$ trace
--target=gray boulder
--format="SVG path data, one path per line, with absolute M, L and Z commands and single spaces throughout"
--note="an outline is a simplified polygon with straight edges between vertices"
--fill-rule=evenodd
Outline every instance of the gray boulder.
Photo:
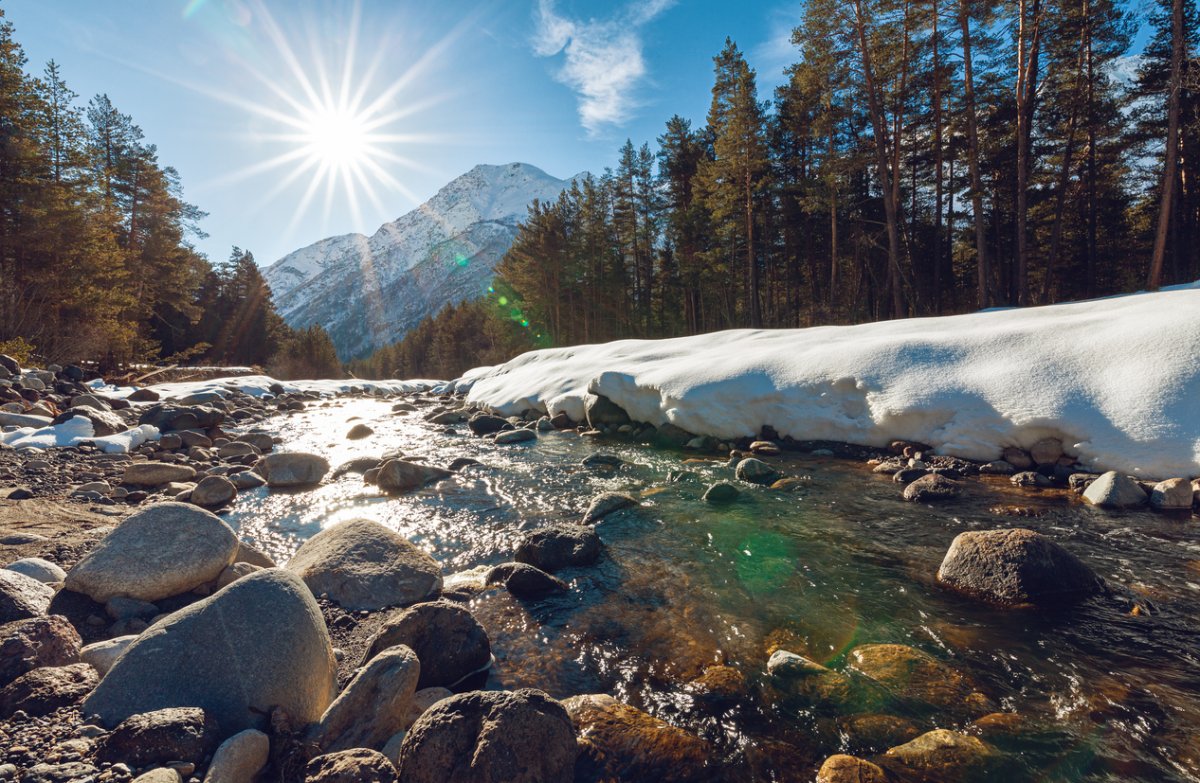
M 1083 502 L 1103 508 L 1135 508 L 1145 505 L 1148 500 L 1147 494 L 1134 479 L 1115 471 L 1110 471 L 1103 474 L 1089 485 L 1082 495 Z
M 1087 565 L 1057 544 L 1041 534 L 1027 529 L 987 530 L 960 533 L 953 541 L 937 573 L 938 581 L 951 589 L 987 601 L 1004 605 L 1048 605 L 1074 602 L 1102 592 L 1104 583 Z
M 55 592 L 51 587 L 29 576 L 7 569 L 0 569 L 0 624 L 45 615 Z
M 255 470 L 263 476 L 268 486 L 275 488 L 300 487 L 315 485 L 321 481 L 330 468 L 328 461 L 319 455 L 296 452 L 284 452 L 266 455 L 255 465 Z
M 580 525 L 552 525 L 531 532 L 525 535 L 518 545 L 514 557 L 517 562 L 527 563 L 547 572 L 553 572 L 567 567 L 584 566 L 594 563 L 600 556 L 602 549 L 601 541 L 594 531 Z
M 309 739 L 325 752 L 359 748 L 381 749 L 390 737 L 406 728 L 412 700 L 416 690 L 421 668 L 417 655 L 406 646 L 395 646 L 382 651 L 362 667 L 309 733 Z
M 66 572 L 56 564 L 38 557 L 22 558 L 3 567 L 7 569 L 25 575 L 45 584 L 52 584 L 62 582 L 65 578 Z M 1190 501 L 1190 485 L 1188 489 Z
M 201 479 L 191 493 L 191 502 L 197 505 L 208 508 L 216 508 L 231 502 L 237 496 L 237 488 L 229 479 L 223 476 L 213 475 Z
M 318 721 L 336 693 L 336 665 L 321 609 L 298 576 L 282 569 L 269 569 L 247 576 L 215 594 L 162 619 L 145 631 L 130 645 L 82 706 L 84 714 L 96 715 L 101 726 L 112 727 L 132 715 L 170 707 L 194 706 L 204 709 L 226 733 L 262 727 L 272 708 L 281 707 L 299 726 Z
M 441 600 L 418 604 L 390 616 L 372 639 L 361 662 L 366 665 L 376 656 L 391 648 L 402 645 L 412 650 L 420 661 L 420 676 L 416 688 L 452 687 L 466 677 L 487 667 L 491 659 L 490 641 L 486 631 L 466 608 L 455 603 Z
M 524 428 L 519 428 L 511 430 L 500 432 L 495 435 L 494 442 L 498 445 L 503 445 L 529 442 L 537 440 L 537 434 L 532 430 Z
M 153 505 L 128 517 L 98 543 L 96 547 L 68 572 L 65 582 L 67 590 L 86 594 L 97 602 L 106 603 L 113 597 L 122 596 L 153 602 L 186 592 L 217 578 L 223 569 L 232 562 L 238 550 L 238 540 L 231 528 L 216 516 L 192 505 L 170 502 Z
M 1149 501 L 1152 508 L 1165 511 L 1190 509 L 1193 503 L 1193 494 L 1192 483 L 1183 478 L 1174 478 L 1158 482 L 1154 487 L 1150 495 Z
M 163 462 L 148 461 L 133 463 L 126 468 L 121 480 L 122 484 L 137 486 L 155 487 L 177 482 L 191 481 L 196 475 L 196 470 L 189 466 Z
M 752 457 L 740 460 L 736 465 L 735 474 L 739 480 L 761 485 L 771 485 L 781 477 L 779 472 L 761 460 Z
M 171 404 L 157 404 L 146 409 L 139 417 L 139 424 L 149 424 L 164 432 L 184 430 L 205 430 L 219 425 L 224 419 L 225 415 L 224 411 L 206 406 L 183 406 Z
M 394 458 L 383 463 L 379 470 L 376 481 L 379 487 L 385 491 L 392 492 L 406 492 L 416 490 L 425 485 L 453 476 L 452 472 L 441 468 L 414 463 Z
M 428 553 L 412 544 L 394 531 L 369 519 L 357 519 L 340 523 L 322 531 L 303 543 L 286 567 L 301 577 L 315 595 L 326 594 L 344 608 L 356 610 L 374 610 L 389 606 L 404 606 L 424 600 L 439 593 L 443 584 L 440 566 Z
M 401 745 L 399 771 L 401 779 L 407 783 L 572 783 L 578 750 L 575 729 L 564 707 L 540 691 L 525 689 L 514 691 L 475 691 L 454 696 L 436 703 L 413 724 Z

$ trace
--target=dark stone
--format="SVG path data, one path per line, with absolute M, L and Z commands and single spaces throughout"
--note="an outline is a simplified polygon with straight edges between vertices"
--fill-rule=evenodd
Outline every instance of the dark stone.
M 360 664 L 364 664 L 384 650 L 397 645 L 406 645 L 414 651 L 421 663 L 418 689 L 438 686 L 451 687 L 471 674 L 480 671 L 489 665 L 491 656 L 490 641 L 486 631 L 466 608 L 448 601 L 431 601 L 412 606 L 389 616 L 372 640 Z
M 489 571 L 486 580 L 487 584 L 502 584 L 513 595 L 519 598 L 538 598 L 554 593 L 569 589 L 566 583 L 534 566 L 524 563 L 513 562 L 499 565 Z
M 85 407 L 78 407 L 69 409 L 61 413 L 52 420 L 52 425 L 60 424 L 74 417 L 81 417 L 86 418 L 92 422 L 95 437 L 103 437 L 126 431 L 129 427 L 121 417 L 111 412 Z
M 983 600 L 1004 605 L 1049 605 L 1075 602 L 1105 591 L 1104 582 L 1086 564 L 1042 534 L 1026 529 L 989 530 L 960 533 L 953 541 L 937 573 L 937 580 L 946 587 Z
M 514 558 L 518 562 L 527 563 L 547 572 L 553 572 L 568 567 L 591 565 L 599 558 L 602 548 L 598 535 L 588 528 L 576 525 L 555 525 L 539 529 L 525 535 L 517 547 Z
M 170 762 L 187 762 L 198 763 L 215 750 L 220 739 L 219 728 L 215 720 L 206 714 L 204 710 L 196 707 L 176 707 L 134 715 L 123 721 L 105 737 L 97 752 L 98 761 L 113 763 L 122 762 L 134 767 L 166 764 Z
M 380 752 L 364 748 L 356 748 L 319 756 L 309 761 L 305 769 L 304 783 L 396 783 L 396 771 L 391 762 Z
M 139 424 L 149 424 L 156 427 L 161 431 L 191 430 L 196 429 L 205 430 L 219 425 L 225 418 L 225 412 L 209 406 L 183 406 L 160 403 L 145 410 L 139 418 Z
M 501 417 L 485 413 L 477 413 L 468 420 L 468 426 L 474 434 L 479 435 L 493 434 L 502 430 L 512 428 L 511 424 L 505 419 Z
M 561 430 L 574 428 L 577 424 L 564 412 L 559 412 L 550 419 L 550 423 L 557 429 Z
M 10 374 L 17 375 L 21 373 L 21 368 L 18 362 L 10 356 L 4 354 L 0 354 L 0 366 L 4 367 Z
M 574 783 L 603 783 L 607 781 L 653 781 L 657 783 L 689 783 L 717 779 L 716 771 L 709 767 L 711 752 L 708 744 L 695 735 L 605 695 L 594 694 L 569 697 L 563 703 L 579 736 L 580 753 L 575 766 Z
M 66 365 L 63 370 L 62 375 L 71 381 L 78 383 L 83 381 L 85 377 L 85 373 L 83 369 L 75 365 Z
M 401 746 L 399 765 L 400 779 L 407 783 L 572 783 L 578 750 L 575 729 L 564 707 L 539 690 L 524 689 L 515 691 L 474 691 L 442 700 L 423 713 L 410 729 Z
M 1052 486 L 1052 482 L 1049 477 L 1039 472 L 1033 471 L 1022 471 L 1011 476 L 1010 480 L 1013 485 L 1023 487 L 1046 488 Z
M 606 426 L 617 427 L 632 422 L 625 410 L 603 395 L 597 395 L 588 398 L 586 408 L 586 418 L 589 426 L 595 429 Z
M 55 592 L 52 588 L 28 576 L 6 569 L 0 569 L 0 623 L 8 623 L 12 621 L 35 617 L 46 614 Z
M 929 470 L 925 468 L 902 468 L 893 475 L 894 482 L 906 485 L 922 477 L 930 474 Z
M 17 711 L 21 711 L 32 717 L 39 717 L 79 701 L 95 687 L 99 679 L 97 672 L 91 665 L 84 663 L 76 663 L 65 666 L 37 668 L 24 673 L 0 690 L 0 719 L 7 719 Z
M 155 402 L 160 399 L 160 395 L 151 389 L 147 388 L 140 388 L 131 393 L 127 399 L 134 402 Z
M 484 464 L 477 460 L 467 457 L 460 457 L 453 460 L 447 467 L 448 470 L 455 472 L 459 471 L 466 467 Z
M 734 501 L 741 494 L 739 489 L 731 483 L 727 482 L 717 482 L 707 488 L 702 498 L 706 502 L 713 504 L 720 504 Z
M 614 470 L 621 467 L 626 463 L 620 457 L 610 454 L 597 452 L 586 457 L 580 462 L 584 467 L 595 470 Z
M 963 493 L 963 486 L 959 483 L 943 476 L 935 474 L 930 474 L 914 481 L 905 488 L 903 495 L 905 500 L 913 502 L 934 502 L 956 498 Z
M 82 642 L 79 634 L 65 617 L 58 615 L 49 615 L 10 622 L 0 626 L 0 686 L 7 685 L 22 674 L 39 667 L 62 666 L 78 662 Z

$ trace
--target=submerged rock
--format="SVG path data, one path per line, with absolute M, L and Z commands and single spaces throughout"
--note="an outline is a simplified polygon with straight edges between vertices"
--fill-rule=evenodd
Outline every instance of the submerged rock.
M 776 650 L 768 660 L 767 671 L 784 691 L 794 696 L 799 696 L 815 707 L 838 710 L 849 707 L 853 699 L 852 684 L 847 676 L 819 664 L 803 656 L 784 650 Z
M 574 525 L 552 525 L 531 532 L 525 535 L 518 545 L 514 557 L 517 562 L 528 563 L 544 571 L 553 572 L 568 567 L 591 565 L 598 559 L 602 550 L 601 542 L 596 533 L 587 527 Z
M 837 754 L 826 759 L 817 773 L 816 783 L 889 783 L 885 771 L 877 765 L 865 760 L 853 756 L 842 754 Z
M 735 474 L 738 479 L 751 483 L 769 486 L 781 477 L 780 473 L 763 461 L 751 457 L 740 460 L 736 465 Z
M 315 596 L 326 594 L 341 607 L 354 610 L 375 610 L 389 606 L 403 606 L 425 600 L 441 591 L 442 579 L 440 566 L 430 555 L 394 531 L 372 520 L 356 519 L 337 524 L 322 531 L 302 544 L 286 568 L 299 575 Z
M 705 502 L 712 504 L 719 504 L 732 502 L 741 494 L 739 489 L 732 483 L 723 481 L 715 483 L 708 487 L 702 497 Z
M 973 597 L 1004 605 L 1051 605 L 1075 602 L 1103 591 L 1103 581 L 1084 563 L 1050 539 L 1035 531 L 1019 529 L 963 532 L 954 539 L 937 573 L 937 580 L 945 586 Z
M 217 593 L 160 620 L 133 641 L 82 706 L 85 714 L 95 714 L 102 726 L 113 727 L 129 716 L 169 707 L 199 707 L 214 718 L 225 732 L 261 727 L 272 709 L 280 707 L 300 725 L 318 721 L 336 693 L 336 666 L 326 626 L 320 608 L 303 582 L 292 572 L 270 568 L 245 577 Z
M 484 579 L 487 584 L 502 584 L 513 595 L 519 598 L 538 598 L 569 589 L 566 583 L 550 574 L 530 564 L 517 562 L 501 564 L 492 568 Z
M 889 749 L 880 760 L 885 767 L 905 780 L 933 783 L 967 783 L 983 779 L 1000 757 L 996 749 L 975 737 L 943 729 L 934 729 L 903 745 Z
M 952 499 L 961 495 L 963 491 L 963 484 L 939 474 L 930 474 L 916 479 L 905 488 L 903 494 L 904 499 L 911 502 L 934 502 Z
M 1104 508 L 1135 508 L 1145 505 L 1148 499 L 1146 493 L 1135 480 L 1116 471 L 1108 471 L 1093 481 L 1084 491 L 1082 497 L 1085 503 Z
M 894 644 L 870 644 L 854 647 L 849 656 L 849 666 L 882 686 L 895 697 L 908 702 L 919 702 L 934 708 L 952 711 L 981 713 L 995 709 L 988 698 L 979 693 L 973 682 L 956 669 L 924 652 L 906 645 Z
M 455 603 L 439 600 L 416 605 L 390 616 L 372 639 L 360 664 L 366 664 L 387 649 L 402 645 L 411 649 L 420 661 L 420 676 L 415 688 L 451 687 L 471 674 L 483 670 L 491 663 L 491 648 L 487 632 L 467 609 Z
M 216 579 L 224 568 L 233 561 L 239 546 L 237 537 L 229 526 L 216 516 L 193 505 L 170 502 L 156 504 L 130 516 L 102 539 L 99 544 L 68 572 L 65 582 L 66 589 L 84 594 L 103 604 L 120 595 L 152 602 L 183 593 Z
M 612 780 L 653 781 L 660 783 L 688 783 L 705 779 L 712 775 L 708 762 L 710 755 L 708 744 L 695 735 L 603 694 L 591 694 L 570 697 L 562 702 L 579 736 L 580 757 L 575 766 L 575 783 L 599 783 Z
M 640 505 L 636 499 L 626 494 L 614 492 L 605 492 L 593 498 L 584 514 L 583 524 L 593 524 L 609 514 L 622 509 Z
M 524 689 L 515 691 L 475 691 L 450 697 L 435 704 L 412 725 L 401 746 L 399 772 L 404 783 L 573 783 L 577 755 L 576 732 L 565 707 L 540 691 Z

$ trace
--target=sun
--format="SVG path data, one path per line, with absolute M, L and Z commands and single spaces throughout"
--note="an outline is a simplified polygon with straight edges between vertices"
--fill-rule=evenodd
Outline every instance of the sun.
M 340 170 L 351 170 L 361 167 L 366 159 L 373 153 L 372 140 L 368 118 L 345 109 L 324 107 L 301 118 L 308 127 L 297 136 L 306 154 L 313 163 L 325 165 Z

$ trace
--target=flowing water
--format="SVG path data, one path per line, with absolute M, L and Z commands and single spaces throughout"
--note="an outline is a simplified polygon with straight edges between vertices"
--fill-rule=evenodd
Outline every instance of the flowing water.
M 538 687 L 557 697 L 605 692 L 705 737 L 725 763 L 728 781 L 809 780 L 824 757 L 837 751 L 867 754 L 884 750 L 847 726 L 847 716 L 816 713 L 776 692 L 764 671 L 769 652 L 780 646 L 841 670 L 854 645 L 891 641 L 919 648 L 959 669 L 1004 710 L 1025 716 L 1024 730 L 988 738 L 1009 753 L 1006 780 L 1152 781 L 1200 779 L 1200 526 L 1194 518 L 1096 511 L 1062 492 L 1013 491 L 1004 480 L 972 481 L 968 496 L 939 507 L 905 503 L 896 484 L 856 462 L 803 456 L 777 460 L 780 471 L 811 478 L 798 493 L 747 487 L 736 503 L 714 508 L 699 499 L 707 483 L 732 476 L 720 461 L 691 461 L 692 454 L 582 437 L 576 432 L 545 432 L 536 443 L 502 446 L 472 436 L 463 425 L 452 435 L 377 400 L 338 400 L 268 422 L 267 429 L 285 439 L 282 449 L 320 452 L 333 464 L 398 449 L 413 460 L 442 465 L 465 455 L 485 463 L 436 486 L 402 497 L 384 497 L 353 473 L 306 492 L 243 492 L 229 518 L 245 537 L 284 561 L 306 537 L 339 520 L 370 516 L 430 551 L 448 574 L 508 560 L 521 534 L 548 522 L 579 519 L 590 498 L 602 490 L 620 490 L 639 497 L 643 507 L 606 518 L 596 527 L 608 551 L 598 566 L 559 573 L 572 587 L 568 594 L 526 603 L 495 589 L 472 598 L 471 609 L 489 631 L 496 659 L 487 687 Z M 932 578 L 953 536 L 965 530 L 1028 526 L 1054 537 L 1135 600 L 1106 598 L 1055 613 L 996 610 L 939 590 Z M 971 730 L 968 716 L 888 708 L 922 730 L 937 727 Z M 630 464 L 615 473 L 595 473 L 579 463 L 597 450 L 617 454 Z M 376 434 L 362 441 L 344 439 L 354 421 L 369 423 Z M 706 688 L 718 680 L 734 687 Z

